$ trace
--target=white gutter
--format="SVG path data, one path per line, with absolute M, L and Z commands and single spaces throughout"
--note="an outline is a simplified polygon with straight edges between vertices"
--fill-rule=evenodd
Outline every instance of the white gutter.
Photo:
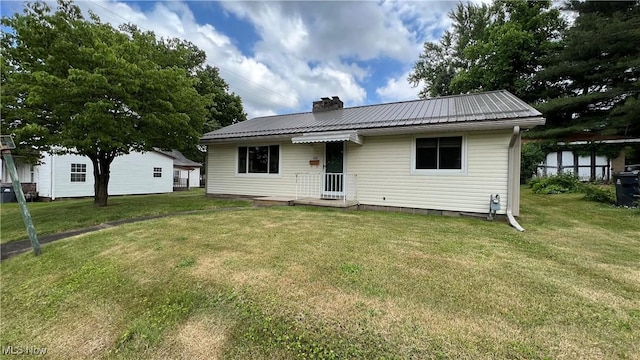
M 516 167 L 516 161 L 519 157 L 520 147 L 520 126 L 514 126 L 512 135 L 510 140 L 508 154 L 508 172 L 507 195 L 507 206 L 506 213 L 509 224 L 517 230 L 521 232 L 526 230 L 518 223 L 513 214 L 513 207 L 515 196 L 514 192 L 520 192 L 514 187 L 519 187 L 519 176 L 515 176 L 519 174 L 519 163 Z

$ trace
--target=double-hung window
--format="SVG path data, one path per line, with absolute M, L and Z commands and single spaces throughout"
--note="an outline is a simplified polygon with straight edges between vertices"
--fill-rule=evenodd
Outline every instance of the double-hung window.
M 258 174 L 279 174 L 279 145 L 270 145 L 268 146 L 244 146 L 238 147 L 238 174 L 249 174 L 253 173 Z
M 71 164 L 70 181 L 73 182 L 86 182 L 86 178 L 87 166 L 86 164 L 73 163 Z
M 160 167 L 154 167 L 153 170 L 153 177 L 156 178 L 161 178 L 162 176 L 162 168 Z
M 422 170 L 426 171 L 443 170 L 450 172 L 462 172 L 464 169 L 464 149 L 462 136 L 455 136 L 451 137 L 441 137 L 415 138 L 415 148 L 413 169 L 418 172 Z

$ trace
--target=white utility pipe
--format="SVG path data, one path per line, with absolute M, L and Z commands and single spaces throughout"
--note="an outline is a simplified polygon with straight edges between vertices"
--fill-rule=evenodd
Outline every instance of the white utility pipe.
M 516 177 L 515 159 L 518 154 L 514 154 L 514 147 L 520 135 L 520 126 L 514 126 L 512 136 L 510 140 L 508 154 L 508 176 L 507 199 L 507 206 L 506 213 L 509 224 L 517 230 L 521 232 L 526 230 L 518 223 L 513 214 L 512 210 L 512 206 L 514 199 L 514 186 L 519 186 L 519 177 Z

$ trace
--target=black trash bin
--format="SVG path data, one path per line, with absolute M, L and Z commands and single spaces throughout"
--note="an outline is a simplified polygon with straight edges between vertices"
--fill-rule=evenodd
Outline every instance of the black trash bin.
M 18 202 L 17 201 L 16 195 L 12 186 L 13 185 L 7 185 L 4 184 L 0 185 L 0 203 Z
M 616 205 L 621 206 L 621 205 L 628 206 L 637 206 L 640 201 L 640 186 L 639 173 L 636 171 L 632 172 L 623 172 L 613 175 L 616 189 Z

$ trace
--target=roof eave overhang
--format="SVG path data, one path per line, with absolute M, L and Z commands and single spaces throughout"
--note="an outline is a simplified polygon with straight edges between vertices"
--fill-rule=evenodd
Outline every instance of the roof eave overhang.
M 174 164 L 174 168 L 177 168 L 187 170 L 194 170 L 194 169 L 202 167 L 202 165 L 201 164 L 187 165 L 180 165 Z
M 343 131 L 355 131 L 360 136 L 373 136 L 394 135 L 418 133 L 441 132 L 456 132 L 477 131 L 513 129 L 514 126 L 518 126 L 522 129 L 531 128 L 536 126 L 545 124 L 545 118 L 538 116 L 533 117 L 499 120 L 445 123 L 403 126 L 372 128 L 346 129 Z M 211 144 L 218 144 L 248 142 L 290 141 L 292 138 L 314 133 L 293 133 L 289 134 L 274 134 L 270 135 L 242 136 L 238 134 L 226 138 L 208 139 L 202 139 L 200 143 L 204 145 Z
M 498 130 L 503 130 L 507 129 L 512 130 L 515 125 L 521 128 L 531 128 L 536 126 L 545 124 L 545 119 L 542 117 L 533 117 L 529 118 L 525 118 L 501 120 L 467 122 L 430 124 L 400 127 L 380 128 L 362 129 L 357 132 L 362 136 L 387 135 L 394 135 L 418 133 L 441 132 L 460 132 L 475 131 Z

